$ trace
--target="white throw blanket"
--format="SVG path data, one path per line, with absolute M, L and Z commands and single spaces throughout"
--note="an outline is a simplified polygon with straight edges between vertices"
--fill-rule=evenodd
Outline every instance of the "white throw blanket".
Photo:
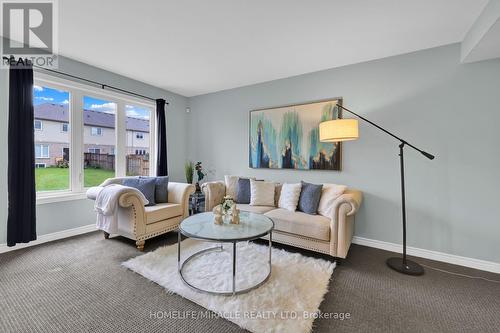
M 118 232 L 118 211 L 119 199 L 122 194 L 128 192 L 135 192 L 136 195 L 140 197 L 145 205 L 149 203 L 143 194 L 137 189 L 117 184 L 111 184 L 104 187 L 93 187 L 87 191 L 87 196 L 90 198 L 95 197 L 95 203 L 94 207 L 97 214 L 96 228 L 105 231 L 110 234 L 114 234 Z

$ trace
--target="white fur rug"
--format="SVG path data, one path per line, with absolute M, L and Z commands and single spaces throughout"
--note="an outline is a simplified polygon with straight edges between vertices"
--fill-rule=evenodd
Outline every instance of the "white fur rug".
M 313 325 L 313 314 L 319 311 L 319 306 L 326 292 L 335 264 L 325 260 L 312 258 L 278 249 L 272 248 L 272 273 L 270 279 L 262 286 L 245 294 L 233 296 L 215 296 L 197 292 L 185 285 L 180 278 L 177 271 L 177 244 L 160 248 L 154 251 L 128 260 L 123 265 L 162 286 L 168 290 L 192 301 L 212 311 L 218 316 L 225 318 L 252 332 L 310 332 Z M 184 268 L 184 275 L 188 281 L 196 286 L 223 291 L 232 290 L 232 244 L 225 244 L 223 252 L 209 252 L 190 261 Z M 241 242 L 237 249 L 236 288 L 241 289 L 261 280 L 267 275 L 268 247 L 249 242 Z M 185 259 L 188 255 L 205 248 L 212 247 L 218 244 L 201 242 L 190 239 L 182 241 L 181 260 Z

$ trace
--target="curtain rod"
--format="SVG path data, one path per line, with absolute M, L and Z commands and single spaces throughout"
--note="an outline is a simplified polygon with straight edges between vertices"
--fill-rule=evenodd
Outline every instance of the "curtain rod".
M 123 89 L 106 84 L 105 84 L 85 78 L 70 74 L 47 68 L 34 65 L 33 66 L 34 68 L 43 70 L 61 75 L 67 76 L 76 79 L 90 83 L 100 86 L 103 90 L 107 88 L 114 90 L 131 95 L 139 97 L 153 101 L 156 101 L 156 99 L 143 95 Z M 169 102 L 165 102 L 166 105 L 169 105 Z

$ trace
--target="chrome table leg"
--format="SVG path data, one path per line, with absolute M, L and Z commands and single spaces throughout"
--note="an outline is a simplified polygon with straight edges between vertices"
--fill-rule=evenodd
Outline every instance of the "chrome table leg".
M 270 231 L 269 234 L 269 274 L 271 274 L 271 270 L 272 266 L 271 262 L 272 252 L 272 231 Z
M 181 249 L 181 233 L 179 229 L 178 232 L 178 242 L 177 246 L 178 258 L 177 257 L 178 265 L 178 270 L 179 272 L 181 268 L 180 265 Z
M 236 242 L 233 242 L 233 259 L 232 276 L 232 291 L 234 297 L 236 289 L 235 287 L 235 283 L 236 265 Z

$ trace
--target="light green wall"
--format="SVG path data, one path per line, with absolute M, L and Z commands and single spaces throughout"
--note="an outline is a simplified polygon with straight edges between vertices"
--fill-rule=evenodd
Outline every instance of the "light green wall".
M 59 71 L 83 76 L 89 79 L 116 86 L 155 98 L 165 98 L 170 104 L 167 108 L 167 123 L 169 175 L 172 181 L 184 181 L 183 165 L 186 159 L 187 145 L 185 137 L 187 122 L 185 109 L 187 105 L 187 98 L 116 74 L 65 58 L 60 58 Z M 37 234 L 42 235 L 95 223 L 95 213 L 93 209 L 93 203 L 89 200 L 77 200 L 73 201 L 47 204 L 37 206 Z M 0 244 L 6 243 L 7 204 L 7 145 L 0 145 L 0 156 L 5 156 L 0 161 L 0 219 L 5 222 L 0 224 Z M 0 142 L 7 142 L 8 134 L 8 71 L 0 68 Z
M 343 172 L 274 170 L 257 170 L 248 168 L 248 110 L 340 96 L 344 98 L 344 105 L 391 130 L 419 147 L 436 155 L 436 160 L 430 161 L 411 149 L 406 149 L 408 228 L 408 242 L 410 246 L 496 262 L 500 262 L 500 207 L 498 203 L 500 196 L 500 130 L 500 59 L 470 64 L 460 64 L 460 46 L 456 44 L 388 58 L 190 98 L 190 131 L 197 134 L 189 136 L 189 152 L 192 159 L 203 161 L 206 167 L 216 169 L 216 179 L 222 179 L 224 174 L 244 175 L 273 180 L 295 182 L 302 180 L 319 183 L 330 182 L 343 184 L 363 190 L 364 202 L 356 219 L 355 235 L 372 239 L 401 244 L 400 186 L 399 177 L 398 142 L 365 123 L 360 123 L 360 140 L 343 144 Z

